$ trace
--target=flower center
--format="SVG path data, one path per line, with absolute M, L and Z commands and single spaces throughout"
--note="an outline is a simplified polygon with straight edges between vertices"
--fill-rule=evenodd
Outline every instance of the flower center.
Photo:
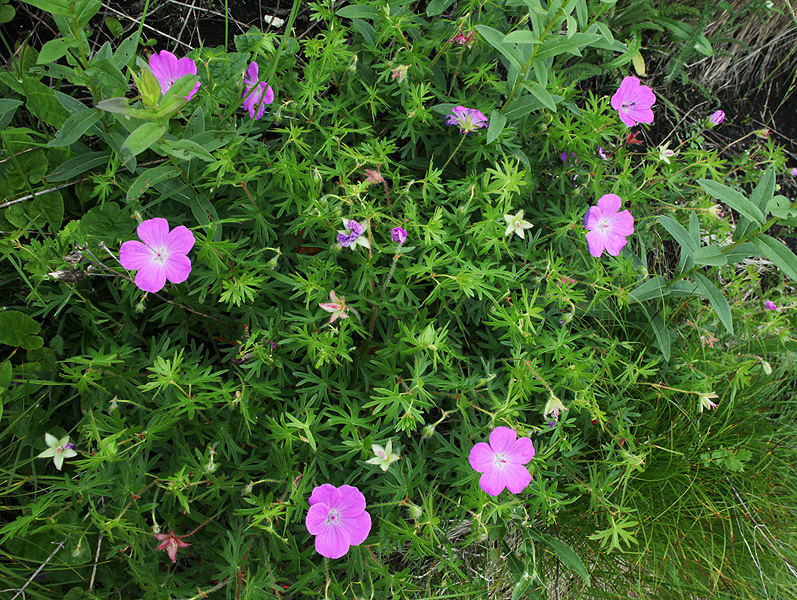
M 610 227 L 609 219 L 605 217 L 601 219 L 597 222 L 596 228 L 602 230 L 609 229 Z
M 55 452 L 58 454 L 62 453 L 64 449 L 64 447 L 60 446 L 56 448 Z
M 496 453 L 495 455 L 494 464 L 496 467 L 503 468 L 504 465 L 508 462 L 505 453 Z
M 623 110 L 627 111 L 634 107 L 636 103 L 637 102 L 623 102 L 622 105 Z
M 153 249 L 153 261 L 161 264 L 165 262 L 168 257 L 168 253 L 165 248 L 161 248 L 157 249 Z
M 337 525 L 340 519 L 340 513 L 335 509 L 330 509 L 327 516 L 326 521 L 327 524 Z

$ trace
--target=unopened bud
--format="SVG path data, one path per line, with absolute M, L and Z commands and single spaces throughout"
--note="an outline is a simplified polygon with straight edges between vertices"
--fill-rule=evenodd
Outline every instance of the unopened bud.
M 408 506 L 408 510 L 410 517 L 414 520 L 418 520 L 422 515 L 422 509 L 416 505 L 409 503 Z
M 144 312 L 146 307 L 144 303 L 143 302 L 139 302 L 134 306 L 134 311 L 139 314 L 140 314 Z
M 432 425 L 426 425 L 422 430 L 422 434 L 421 434 L 423 439 L 428 439 L 432 437 L 434 435 L 435 431 L 435 427 Z
M 762 361 L 762 367 L 766 375 L 771 375 L 772 373 L 772 368 L 770 364 L 766 361 Z

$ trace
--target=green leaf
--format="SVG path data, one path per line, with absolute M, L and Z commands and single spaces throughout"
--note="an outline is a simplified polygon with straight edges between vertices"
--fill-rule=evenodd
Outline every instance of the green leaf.
M 74 4 L 77 15 L 77 19 L 79 27 L 85 27 L 94 15 L 99 11 L 102 6 L 101 0 L 76 0 Z
M 650 322 L 660 350 L 665 361 L 669 362 L 671 355 L 671 334 L 665 323 L 660 311 Z
M 502 42 L 505 43 L 528 44 L 542 44 L 541 40 L 529 30 L 517 30 L 508 34 L 503 38 Z
M 0 130 L 3 130 L 10 122 L 19 106 L 23 104 L 23 102 L 19 100 L 9 99 L 0 99 Z
M 40 333 L 41 328 L 40 324 L 27 315 L 19 311 L 13 310 L 0 312 L 0 343 L 23 348 L 27 350 L 43 347 L 43 338 L 35 334 Z
M 560 55 L 564 53 L 570 53 L 581 57 L 580 49 L 589 45 L 596 41 L 600 40 L 603 36 L 591 33 L 576 33 L 570 37 L 558 35 L 549 35 L 545 40 L 535 58 L 539 60 Z
M 88 108 L 79 113 L 70 116 L 58 132 L 55 138 L 48 143 L 48 147 L 62 147 L 69 146 L 76 142 L 100 119 L 101 115 L 100 111 Z
M 795 282 L 797 282 L 797 257 L 786 245 L 772 237 L 765 234 L 760 234 L 752 240 L 758 248 L 762 255 L 773 263 Z
M 533 530 L 529 531 L 530 536 L 543 544 L 557 556 L 564 566 L 578 574 L 584 581 L 588 587 L 590 584 L 590 576 L 588 570 L 579 556 L 571 547 L 560 539 L 545 533 L 540 532 Z
M 545 105 L 538 99 L 528 94 L 524 95 L 510 102 L 504 113 L 508 121 L 512 121 L 517 120 L 535 111 L 545 108 Z M 551 94 L 551 97 L 556 104 L 564 98 L 555 94 Z
M 745 242 L 725 252 L 729 264 L 737 263 L 748 257 L 757 255 L 759 252 L 757 246 L 751 242 Z
M 15 8 L 7 4 L 2 4 L 0 7 L 0 24 L 2 24 L 10 22 L 14 19 L 16 12 Z
M 123 27 L 119 21 L 115 17 L 106 16 L 104 20 L 105 26 L 109 31 L 113 38 L 118 38 L 123 32 Z
M 665 216 L 660 216 L 658 221 L 680 245 L 682 251 L 686 253 L 691 258 L 698 249 L 698 244 L 695 243 L 692 237 L 685 228 L 672 218 Z
M 69 48 L 75 45 L 75 41 L 59 38 L 46 42 L 43 46 L 36 61 L 38 65 L 54 62 L 65 56 Z
M 663 277 L 659 275 L 654 275 L 645 281 L 640 285 L 629 293 L 628 297 L 629 303 L 634 303 L 641 302 L 669 295 L 671 291 L 667 284 L 667 280 Z
M 109 151 L 100 151 L 98 152 L 90 152 L 79 155 L 63 163 L 55 168 L 45 179 L 50 183 L 55 183 L 68 180 L 93 168 L 107 164 L 111 154 Z
M 490 114 L 488 131 L 487 132 L 486 141 L 488 144 L 493 142 L 500 134 L 503 130 L 507 121 L 507 117 L 496 109 L 494 109 Z
M 141 125 L 127 137 L 120 150 L 123 161 L 126 162 L 129 157 L 138 155 L 160 139 L 163 134 L 166 130 L 166 126 L 159 125 L 155 123 L 149 122 Z
M 140 174 L 128 189 L 126 199 L 128 203 L 139 198 L 143 194 L 151 187 L 163 181 L 178 177 L 173 165 L 162 165 L 154 168 L 147 169 Z
M 754 190 L 750 195 L 750 201 L 756 205 L 762 212 L 765 211 L 769 201 L 773 198 L 775 190 L 775 176 L 774 169 L 770 168 L 761 179 Z
M 70 8 L 71 1 L 65 0 L 24 0 L 25 3 L 55 15 L 64 16 L 66 17 L 73 16 L 73 12 Z
M 709 280 L 703 275 L 699 273 L 695 273 L 694 275 L 698 289 L 703 292 L 716 312 L 721 322 L 732 336 L 733 334 L 733 325 L 731 311 L 728 301 L 718 288 Z
M 335 14 L 339 17 L 353 19 L 370 19 L 374 20 L 378 19 L 381 14 L 379 10 L 371 6 L 368 6 L 356 4 L 351 4 L 337 10 Z
M 485 25 L 476 25 L 475 28 L 482 37 L 486 41 L 502 54 L 519 72 L 523 72 L 522 58 L 515 48 L 507 44 L 503 44 L 504 35 L 495 29 Z
M 6 360 L 0 367 L 0 393 L 8 388 L 11 383 L 13 370 L 10 361 Z
M 728 264 L 728 259 L 726 255 L 724 255 L 720 247 L 713 245 L 709 246 L 703 247 L 697 250 L 692 257 L 695 263 L 700 265 L 721 266 Z
M 556 112 L 556 103 L 553 96 L 548 92 L 546 88 L 536 81 L 532 81 L 530 82 L 525 82 L 521 85 L 527 89 L 535 98 L 547 108 L 553 112 Z
M 703 179 L 699 179 L 698 183 L 705 191 L 715 198 L 720 200 L 732 208 L 751 221 L 753 221 L 763 224 L 765 220 L 764 215 L 760 208 L 737 191 L 729 187 L 714 181 Z
M 33 198 L 9 207 L 4 214 L 7 220 L 16 227 L 27 229 L 31 227 L 44 227 L 48 226 L 53 233 L 59 232 L 64 213 L 64 204 L 62 196 L 59 190 L 39 195 Z
M 454 2 L 454 0 L 432 0 L 427 6 L 426 13 L 428 17 L 433 17 L 437 16 L 441 14 L 451 6 Z
M 215 161 L 215 157 L 210 152 L 194 141 L 185 139 L 174 141 L 168 141 L 161 145 L 164 151 L 178 159 L 183 160 L 189 160 L 196 158 L 209 162 Z

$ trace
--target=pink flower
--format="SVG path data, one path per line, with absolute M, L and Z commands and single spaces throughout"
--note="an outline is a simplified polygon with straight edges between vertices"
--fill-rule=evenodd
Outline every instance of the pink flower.
M 721 110 L 716 110 L 709 118 L 709 122 L 713 125 L 717 125 L 723 122 L 725 118 L 725 112 Z
M 158 53 L 151 55 L 149 59 L 149 66 L 151 70 L 160 84 L 162 92 L 165 94 L 169 89 L 177 80 L 186 75 L 197 75 L 197 67 L 193 60 L 187 57 L 179 59 L 172 53 L 166 50 L 163 50 Z M 200 87 L 200 82 L 198 81 L 192 91 L 186 96 L 186 100 L 190 100 Z
M 467 46 L 470 49 L 473 45 L 473 41 L 475 33 L 472 30 L 466 33 L 468 34 L 459 33 L 453 38 L 449 39 L 449 42 L 453 42 L 458 44 Z
M 396 227 L 391 230 L 391 234 L 392 240 L 400 245 L 403 244 L 406 239 L 408 234 L 402 227 Z
M 259 120 L 265 114 L 265 106 L 270 104 L 274 101 L 275 95 L 271 87 L 264 82 L 258 80 L 258 64 L 255 62 L 251 62 L 247 70 L 244 79 L 245 88 L 243 92 L 244 99 L 243 106 L 249 113 L 252 119 Z
M 371 530 L 371 518 L 366 509 L 365 497 L 355 486 L 343 485 L 338 488 L 330 484 L 324 484 L 315 488 L 309 500 L 310 508 L 306 517 L 305 523 L 309 533 L 315 536 L 315 547 L 317 552 L 323 556 L 334 559 L 344 556 L 348 551 L 350 546 L 356 546 L 364 542 Z
M 329 322 L 331 325 L 338 318 L 348 318 L 347 309 L 345 302 L 345 298 L 343 297 L 338 298 L 333 289 L 330 292 L 330 297 L 331 303 L 319 303 L 319 306 L 324 310 L 332 313 Z
M 797 168 L 792 168 L 789 172 L 790 175 L 794 177 L 797 177 Z
M 600 145 L 597 149 L 597 152 L 600 158 L 605 161 L 608 161 L 609 159 L 605 151 Z
M 174 530 L 170 530 L 168 534 L 162 533 L 154 535 L 161 543 L 156 548 L 156 550 L 166 550 L 169 557 L 172 562 L 176 562 L 176 556 L 178 547 L 181 548 L 189 547 L 189 544 L 181 540 Z
M 627 243 L 626 237 L 634 233 L 634 219 L 628 209 L 618 213 L 622 201 L 620 197 L 614 194 L 605 194 L 598 201 L 597 205 L 588 209 L 583 220 L 583 224 L 589 231 L 586 235 L 589 251 L 594 258 L 600 257 L 605 249 L 610 256 L 618 256 L 621 250 Z
M 653 122 L 654 114 L 650 107 L 656 102 L 656 96 L 650 88 L 641 84 L 640 80 L 634 76 L 627 76 L 623 80 L 618 90 L 611 98 L 611 106 L 618 111 L 621 119 L 628 127 L 635 127 L 639 122 L 648 124 Z
M 483 441 L 478 443 L 470 450 L 469 461 L 471 467 L 482 475 L 479 482 L 480 487 L 491 496 L 497 496 L 506 488 L 512 493 L 519 493 L 528 486 L 531 480 L 531 476 L 528 469 L 523 466 L 535 456 L 535 452 L 531 439 L 526 437 L 518 439 L 517 434 L 513 429 L 503 426 L 499 426 L 492 431 L 489 437 L 489 445 Z
M 478 110 L 469 108 L 462 106 L 458 106 L 452 109 L 451 114 L 446 116 L 445 124 L 450 126 L 454 125 L 458 126 L 460 132 L 466 134 L 488 126 L 488 120 L 486 116 Z
M 765 309 L 770 310 L 777 310 L 777 307 L 775 303 L 771 301 L 765 301 L 764 304 Z
M 119 253 L 120 264 L 126 269 L 139 270 L 134 280 L 137 287 L 146 292 L 158 292 L 164 287 L 167 279 L 173 283 L 180 283 L 186 280 L 191 270 L 191 262 L 187 255 L 194 245 L 195 241 L 194 235 L 185 226 L 179 226 L 169 231 L 168 221 L 163 218 L 154 218 L 142 222 L 137 229 L 138 236 L 144 243 L 135 240 L 122 243 Z
M 379 171 L 379 167 L 378 165 L 376 171 L 369 169 L 364 170 L 366 176 L 364 180 L 367 185 L 371 185 L 377 183 L 386 183 L 383 177 Z

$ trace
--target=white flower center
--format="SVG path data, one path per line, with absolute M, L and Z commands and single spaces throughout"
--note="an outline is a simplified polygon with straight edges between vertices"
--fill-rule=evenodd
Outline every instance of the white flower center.
M 636 102 L 628 102 L 628 101 L 622 103 L 622 109 L 627 112 L 628 111 L 635 106 Z
M 327 524 L 337 525 L 340 519 L 340 515 L 337 509 L 330 509 L 327 516 L 326 521 Z
M 597 229 L 603 230 L 611 228 L 610 227 L 609 217 L 604 217 L 600 219 L 596 225 Z
M 162 247 L 157 249 L 152 248 L 153 256 L 153 261 L 161 264 L 165 262 L 169 255 L 166 248 Z
M 507 462 L 506 454 L 504 453 L 496 453 L 495 456 L 494 461 L 494 465 L 499 468 L 503 468 L 508 461 Z

